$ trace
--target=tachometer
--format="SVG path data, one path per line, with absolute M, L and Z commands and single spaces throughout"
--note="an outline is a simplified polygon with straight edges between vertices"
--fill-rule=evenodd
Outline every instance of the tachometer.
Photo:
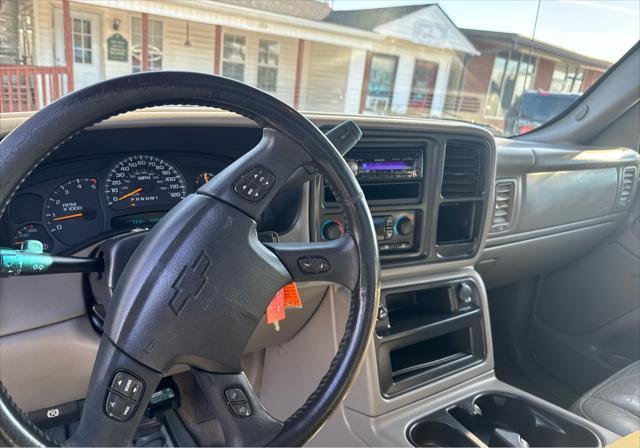
M 56 238 L 68 245 L 74 244 L 101 232 L 104 225 L 97 182 L 96 178 L 77 178 L 59 185 L 49 198 L 46 205 L 46 216 L 48 229 Z
M 132 208 L 166 206 L 172 206 L 186 196 L 186 183 L 184 178 L 175 167 L 166 161 L 150 155 L 134 155 L 120 161 L 109 171 L 105 184 L 105 194 L 107 203 L 113 210 L 123 210 Z

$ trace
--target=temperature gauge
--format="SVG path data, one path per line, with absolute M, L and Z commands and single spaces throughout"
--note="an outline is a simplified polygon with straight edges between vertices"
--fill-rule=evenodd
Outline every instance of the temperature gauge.
M 21 247 L 23 242 L 27 240 L 39 240 L 43 245 L 44 252 L 51 252 L 55 243 L 47 231 L 42 225 L 36 224 L 27 224 L 16 231 L 13 239 L 14 247 L 19 248 Z
M 194 186 L 195 184 L 195 189 L 197 189 L 203 185 L 209 182 L 215 175 L 214 173 L 207 171 L 201 173 L 196 176 Z

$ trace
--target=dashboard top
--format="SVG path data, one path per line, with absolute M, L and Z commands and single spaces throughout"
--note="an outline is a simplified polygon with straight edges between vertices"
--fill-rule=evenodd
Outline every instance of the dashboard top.
M 57 253 L 72 253 L 109 236 L 139 227 L 150 226 L 179 199 L 251 148 L 261 137 L 261 128 L 251 120 L 229 112 L 199 107 L 160 107 L 126 113 L 97 124 L 75 137 L 53 154 L 30 177 L 21 189 L 25 200 L 11 208 L 36 210 L 29 213 L 17 211 L 18 219 L 4 219 L 0 223 L 0 243 L 14 243 L 29 235 L 40 233 L 53 237 L 52 245 Z M 423 240 L 417 241 L 410 252 L 413 258 L 409 264 L 385 263 L 388 275 L 420 273 L 428 261 L 430 272 L 472 266 L 479 260 L 489 233 L 496 178 L 513 178 L 528 173 L 563 170 L 580 170 L 637 164 L 639 159 L 635 151 L 622 148 L 592 148 L 569 145 L 558 146 L 521 140 L 494 138 L 487 129 L 460 121 L 319 114 L 305 115 L 324 130 L 346 119 L 353 119 L 364 130 L 363 142 L 353 151 L 374 149 L 391 154 L 406 151 L 407 145 L 424 153 L 424 174 L 414 198 L 369 202 L 373 215 L 393 219 L 395 228 L 404 217 L 423 220 L 416 231 Z M 322 184 L 315 182 L 306 191 L 296 187 L 286 192 L 264 218 L 259 230 L 276 232 L 286 241 L 301 241 L 322 237 L 321 223 L 339 217 L 326 199 Z M 484 187 L 477 197 L 446 199 L 441 193 L 445 148 L 451 139 L 468 139 L 483 143 L 488 151 L 482 168 Z M 473 220 L 475 244 L 461 256 L 452 256 L 437 243 L 439 218 L 446 213 L 451 220 Z M 31 113 L 17 113 L 0 118 L 0 138 L 27 119 Z M 87 213 L 73 209 L 83 205 L 64 200 L 71 185 L 90 199 Z M 383 261 L 407 261 L 401 255 L 383 257 Z M 462 206 L 456 211 L 454 205 L 465 201 L 474 202 L 476 207 Z M 158 166 L 159 177 L 152 174 Z

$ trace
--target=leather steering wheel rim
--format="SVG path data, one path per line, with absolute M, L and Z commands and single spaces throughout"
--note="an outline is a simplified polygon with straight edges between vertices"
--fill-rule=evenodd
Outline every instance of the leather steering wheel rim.
M 106 81 L 69 94 L 38 112 L 8 135 L 0 144 L 0 218 L 4 214 L 11 199 L 27 176 L 48 156 L 66 141 L 89 126 L 118 114 L 147 107 L 166 105 L 198 105 L 224 109 L 248 117 L 266 129 L 273 129 L 301 147 L 333 187 L 337 201 L 342 205 L 356 249 L 359 267 L 344 335 L 328 371 L 303 406 L 284 422 L 281 432 L 268 444 L 276 446 L 301 445 L 311 438 L 321 427 L 346 393 L 355 376 L 372 333 L 379 299 L 379 264 L 375 233 L 370 213 L 360 187 L 340 154 L 319 129 L 294 109 L 268 94 L 239 82 L 218 76 L 185 72 L 153 72 L 126 76 Z M 54 445 L 58 444 L 29 420 L 14 402 L 0 381 L 0 440 L 7 445 Z

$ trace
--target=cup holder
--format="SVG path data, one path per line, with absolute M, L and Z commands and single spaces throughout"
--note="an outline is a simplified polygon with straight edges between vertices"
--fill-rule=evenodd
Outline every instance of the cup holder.
M 556 412 L 553 408 L 533 402 L 524 398 L 502 393 L 489 393 L 468 398 L 453 406 L 439 411 L 417 422 L 409 429 L 408 438 L 413 445 L 422 447 L 437 446 L 540 447 L 599 447 L 602 443 L 593 431 L 569 416 Z
M 446 423 L 438 421 L 421 421 L 413 426 L 409 432 L 409 439 L 414 446 L 425 447 L 479 447 L 474 443 L 459 430 Z

